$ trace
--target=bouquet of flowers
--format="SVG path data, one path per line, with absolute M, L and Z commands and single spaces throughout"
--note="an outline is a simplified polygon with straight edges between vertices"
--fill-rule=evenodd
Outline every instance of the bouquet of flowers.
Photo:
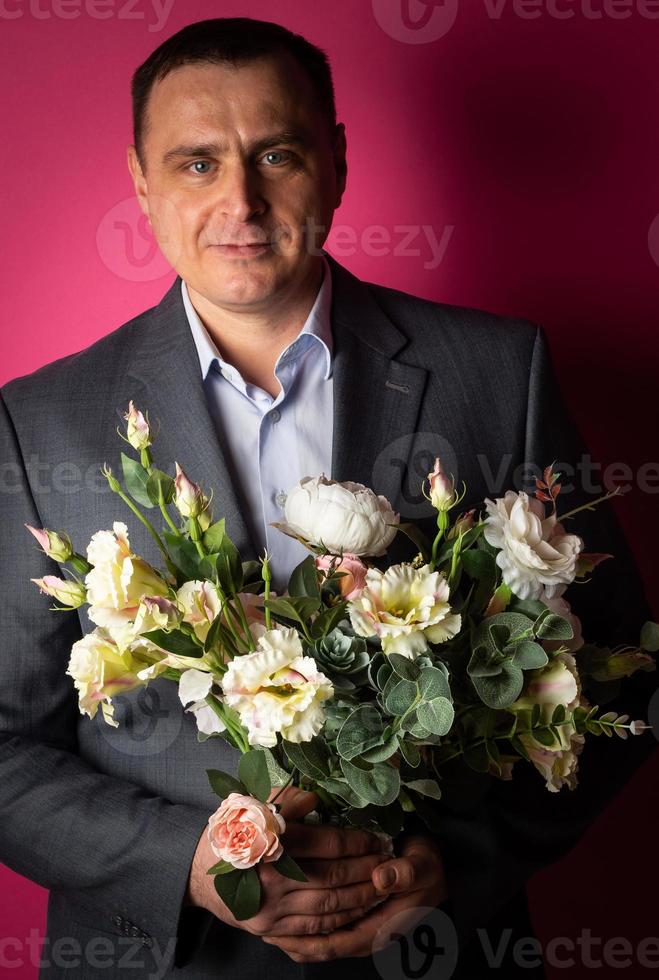
M 210 869 L 218 894 L 239 920 L 255 915 L 261 903 L 258 862 L 271 862 L 280 873 L 305 881 L 304 873 L 283 848 L 284 823 L 276 799 L 288 784 L 312 791 L 318 796 L 318 819 L 359 826 L 394 837 L 403 829 L 406 814 L 415 813 L 432 829 L 439 810 L 444 766 L 455 759 L 479 773 L 511 780 L 516 763 L 535 765 L 550 792 L 576 787 L 579 756 L 587 735 L 639 735 L 649 726 L 589 703 L 584 691 L 591 682 L 614 681 L 640 670 L 655 670 L 659 625 L 646 622 L 638 645 L 606 649 L 587 644 L 563 594 L 571 583 L 588 575 L 607 555 L 585 553 L 582 538 L 567 532 L 556 508 L 561 486 L 550 465 L 537 482 L 535 495 L 511 491 L 485 503 L 484 511 L 451 514 L 463 499 L 437 459 L 423 489 L 437 516 L 437 534 L 431 543 L 412 525 L 402 523 L 387 500 L 360 484 L 307 476 L 287 494 L 284 522 L 273 526 L 303 543 L 310 553 L 292 572 L 285 595 L 272 592 L 270 557 L 243 562 L 222 518 L 213 520 L 211 498 L 176 465 L 173 477 L 153 465 L 150 422 L 130 402 L 123 437 L 133 453 L 121 453 L 122 480 L 103 467 L 109 485 L 154 538 L 164 562 L 160 571 L 131 551 L 127 526 L 119 521 L 93 535 L 84 556 L 75 551 L 67 533 L 29 527 L 45 553 L 67 568 L 68 576 L 32 580 L 66 610 L 85 606 L 95 629 L 73 645 L 67 672 L 77 688 L 81 712 L 115 727 L 112 698 L 161 677 L 176 682 L 182 706 L 194 715 L 200 740 L 223 737 L 241 753 L 236 775 L 210 769 L 209 784 L 223 802 L 209 820 L 208 835 L 218 862 Z M 397 532 L 414 542 L 415 558 L 383 569 L 378 566 Z M 160 513 L 160 531 L 146 514 Z

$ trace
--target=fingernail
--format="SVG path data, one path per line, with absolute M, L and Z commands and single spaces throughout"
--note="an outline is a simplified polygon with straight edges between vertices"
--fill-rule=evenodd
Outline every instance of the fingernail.
M 390 888 L 395 882 L 396 878 L 396 871 L 392 868 L 386 868 L 379 872 L 378 875 L 379 888 Z

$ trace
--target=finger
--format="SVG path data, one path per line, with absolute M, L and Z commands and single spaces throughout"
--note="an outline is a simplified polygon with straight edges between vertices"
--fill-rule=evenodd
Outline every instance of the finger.
M 357 907 L 326 915 L 288 915 L 281 918 L 276 924 L 269 928 L 268 936 L 281 938 L 304 937 L 330 933 L 363 918 L 369 909 Z
M 324 826 L 311 826 L 295 823 L 288 827 L 282 839 L 287 853 L 296 858 L 318 858 L 326 860 L 361 856 L 374 853 L 381 853 L 384 848 L 383 842 L 375 835 L 361 829 L 343 828 Z
M 370 881 L 335 889 L 302 889 L 287 893 L 278 904 L 278 910 L 282 916 L 295 914 L 310 915 L 330 914 L 359 907 L 370 907 L 387 899 L 379 894 Z
M 270 794 L 270 799 L 277 797 L 277 804 L 285 821 L 291 821 L 300 820 L 318 806 L 319 800 L 315 793 L 305 791 L 291 786 L 280 792 L 278 788 L 274 787 Z
M 372 883 L 372 876 L 375 869 L 391 859 L 386 855 L 380 854 L 364 855 L 366 856 L 333 860 L 311 859 L 302 860 L 301 865 L 311 886 L 323 888 L 339 888 L 360 882 L 367 882 Z
M 411 856 L 395 858 L 382 863 L 373 871 L 373 882 L 376 889 L 382 894 L 404 893 L 429 887 L 434 884 L 438 873 L 438 869 L 436 863 L 416 857 Z

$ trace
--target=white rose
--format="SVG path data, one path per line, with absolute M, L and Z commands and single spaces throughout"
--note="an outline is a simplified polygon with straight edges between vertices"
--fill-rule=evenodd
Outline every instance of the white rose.
M 222 604 L 215 586 L 211 581 L 191 581 L 183 584 L 177 593 L 177 600 L 183 611 L 183 621 L 192 625 L 196 636 L 203 643 L 206 639 L 212 623 L 220 611 Z
M 87 599 L 90 605 L 88 614 L 92 622 L 101 627 L 120 627 L 135 620 L 143 596 L 167 596 L 168 585 L 149 563 L 131 553 L 126 524 L 116 521 L 113 525 L 113 531 L 101 530 L 93 535 L 87 548 L 88 561 L 94 566 L 86 575 Z
M 66 673 L 72 677 L 78 693 L 80 712 L 94 718 L 100 705 L 106 722 L 114 727 L 118 727 L 113 718 L 112 696 L 136 688 L 145 682 L 138 677 L 138 671 L 145 666 L 145 661 L 134 655 L 145 646 L 139 645 L 134 649 L 115 642 L 115 638 L 107 629 L 97 628 L 73 644 Z
M 305 478 L 288 493 L 285 506 L 285 522 L 272 525 L 316 548 L 324 547 L 331 554 L 350 553 L 356 556 L 383 555 L 396 534 L 399 515 L 395 513 L 387 499 L 361 484 L 352 482 L 338 482 L 322 476 Z
M 265 631 L 259 638 L 256 651 L 233 658 L 221 681 L 225 702 L 238 712 L 242 723 L 247 730 L 250 744 L 271 747 L 276 745 L 278 733 L 291 742 L 307 742 L 321 730 L 325 716 L 322 703 L 333 695 L 333 686 L 327 677 L 319 671 L 315 659 L 304 656 L 299 637 L 294 628 L 278 628 Z
M 441 643 L 456 635 L 460 630 L 461 616 L 451 611 L 448 582 L 440 572 L 432 571 L 429 564 L 416 569 L 411 564 L 397 564 L 383 572 L 377 569 L 369 569 L 366 575 L 366 585 L 357 598 L 348 604 L 348 611 L 353 628 L 358 635 L 366 637 L 378 635 L 384 653 L 395 652 L 412 659 L 428 650 L 428 642 Z
M 524 492 L 508 491 L 503 498 L 485 500 L 488 516 L 485 520 L 484 536 L 488 543 L 500 550 L 495 561 L 502 571 L 504 580 L 515 595 L 522 599 L 538 599 L 551 598 L 560 593 L 574 580 L 578 555 L 583 550 L 583 541 L 577 535 L 567 534 L 554 513 L 546 517 L 543 503 Z

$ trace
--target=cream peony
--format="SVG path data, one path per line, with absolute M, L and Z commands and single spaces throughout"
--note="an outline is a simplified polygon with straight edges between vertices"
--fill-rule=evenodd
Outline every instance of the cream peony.
M 416 568 L 409 564 L 392 565 L 384 573 L 377 569 L 369 569 L 366 575 L 366 586 L 357 599 L 349 603 L 348 610 L 353 628 L 358 635 L 366 637 L 378 635 L 384 653 L 395 652 L 413 659 L 428 650 L 428 643 L 441 643 L 456 635 L 461 627 L 461 616 L 451 611 L 448 584 L 444 576 L 427 565 Z
M 349 553 L 356 556 L 383 555 L 396 534 L 399 517 L 384 496 L 378 495 L 362 484 L 351 482 L 339 482 L 323 477 L 306 477 L 288 493 L 285 506 L 285 522 L 272 525 L 291 536 L 299 538 L 314 548 L 323 548 L 332 554 Z
M 562 593 L 563 589 L 575 579 L 577 559 L 583 548 L 583 541 L 577 535 L 567 534 L 554 513 L 546 517 L 543 503 L 524 492 L 508 491 L 503 498 L 485 500 L 488 516 L 485 520 L 484 536 L 487 542 L 499 550 L 496 561 L 502 571 L 504 580 L 515 595 L 522 599 L 536 599 L 551 598 Z
M 88 614 L 92 622 L 101 627 L 119 627 L 135 620 L 141 600 L 144 596 L 167 596 L 169 590 L 166 582 L 147 562 L 131 553 L 128 538 L 128 530 L 124 523 L 117 521 L 113 525 L 113 531 L 101 530 L 93 535 L 87 549 L 88 560 L 94 567 L 86 574 L 87 600 L 90 605 Z
M 278 732 L 287 740 L 294 742 L 308 741 L 321 730 L 325 716 L 322 703 L 333 695 L 333 686 L 327 677 L 319 671 L 315 659 L 304 656 L 299 637 L 294 628 L 278 628 L 264 631 L 258 640 L 257 649 L 252 653 L 234 657 L 222 679 L 224 701 L 238 712 L 242 723 L 247 730 L 250 745 L 276 746 Z
M 113 717 L 112 697 L 140 686 L 145 682 L 137 674 L 145 665 L 145 660 L 140 658 L 139 653 L 145 649 L 146 644 L 126 645 L 116 640 L 122 635 L 121 631 L 115 635 L 103 628 L 97 628 L 73 644 L 66 673 L 72 677 L 78 693 L 80 712 L 94 718 L 100 704 L 105 721 L 113 727 L 119 727 Z
M 208 838 L 212 849 L 217 858 L 243 870 L 252 867 L 261 861 L 265 863 L 277 861 L 283 853 L 283 846 L 279 839 L 286 829 L 285 821 L 272 804 L 262 802 L 253 797 L 231 792 L 223 801 L 218 809 L 210 818 L 208 824 Z
M 178 603 L 183 611 L 183 621 L 191 624 L 196 635 L 200 642 L 205 642 L 212 623 L 221 609 L 221 602 L 215 585 L 209 581 L 191 581 L 183 584 L 177 593 Z

